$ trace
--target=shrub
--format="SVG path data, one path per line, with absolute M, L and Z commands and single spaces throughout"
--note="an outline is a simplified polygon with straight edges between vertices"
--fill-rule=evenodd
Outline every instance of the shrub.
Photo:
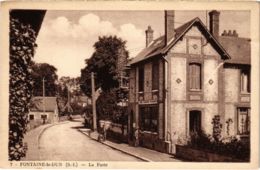
M 9 97 L 9 160 L 20 160 L 20 158 L 25 156 L 26 150 L 23 143 L 24 134 L 26 133 L 26 128 L 28 121 L 28 108 L 32 94 L 32 88 L 33 82 L 31 76 L 31 70 L 29 66 L 34 53 L 36 34 L 32 28 L 28 25 L 21 24 L 19 21 L 20 20 L 12 19 L 10 21 L 10 50 L 9 48 L 10 56 L 10 62 Z
M 213 138 L 217 141 L 219 141 L 221 137 L 222 125 L 220 122 L 220 117 L 219 115 L 215 115 L 213 119 L 212 118 L 213 130 Z
M 202 130 L 202 132 L 195 132 L 191 134 L 190 139 L 187 146 L 197 149 L 202 150 L 213 153 L 215 153 L 232 157 L 243 160 L 249 160 L 250 156 L 250 141 L 248 140 L 240 140 L 239 138 L 235 137 L 229 137 L 215 140 L 213 136 L 205 134 Z

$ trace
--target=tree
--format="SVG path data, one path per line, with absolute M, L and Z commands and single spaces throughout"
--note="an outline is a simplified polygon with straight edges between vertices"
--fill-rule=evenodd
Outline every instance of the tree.
M 45 81 L 45 95 L 48 96 L 56 96 L 57 92 L 57 84 L 56 84 L 58 77 L 56 73 L 57 69 L 53 66 L 49 64 L 45 63 L 33 63 L 32 66 L 32 76 L 34 83 L 33 88 L 33 92 L 34 96 L 42 96 L 43 94 L 43 78 Z
M 83 94 L 80 87 L 80 77 L 72 78 L 68 76 L 64 76 L 60 78 L 59 81 L 59 87 L 62 89 L 66 89 L 64 88 L 69 87 L 70 91 L 70 94 L 73 96 L 78 96 L 83 95 Z
M 85 94 L 90 96 L 91 90 L 91 72 L 95 72 L 95 83 L 96 89 L 101 88 L 105 92 L 111 89 L 119 87 L 119 83 L 121 68 L 121 64 L 125 66 L 128 58 L 128 52 L 125 48 L 126 41 L 123 40 L 115 36 L 104 36 L 99 38 L 99 42 L 98 40 L 94 45 L 95 51 L 92 55 L 90 59 L 85 60 L 87 65 L 85 68 L 81 70 L 81 89 Z M 122 57 L 124 62 L 119 62 Z
M 99 42 L 98 40 L 94 45 L 95 51 L 92 55 L 91 58 L 86 60 L 87 66 L 81 70 L 81 89 L 86 95 L 91 96 L 91 72 L 95 72 L 95 86 L 96 90 L 101 88 L 101 93 L 97 100 L 97 111 L 98 119 L 107 119 L 114 120 L 118 118 L 121 113 L 119 113 L 120 108 L 118 105 L 119 102 L 125 100 L 127 97 L 127 92 L 120 88 L 120 80 L 122 75 L 124 75 L 124 69 L 127 63 L 128 59 L 128 52 L 126 49 L 126 42 L 119 38 L 115 36 L 104 36 L 99 38 Z
M 10 63 L 9 96 L 9 160 L 19 160 L 24 157 L 26 152 L 26 148 L 23 143 L 24 134 L 26 133 L 26 126 L 28 122 L 28 109 L 30 101 L 32 94 L 33 81 L 30 73 L 31 71 L 29 66 L 34 55 L 34 50 L 37 45 L 35 42 L 36 38 L 36 34 L 34 30 L 28 25 L 21 24 L 19 20 L 11 18 L 10 23 L 10 47 L 9 51 L 10 55 Z
M 70 104 L 74 113 L 82 113 L 83 111 L 83 107 L 80 107 L 78 104 L 80 96 L 83 96 L 83 94 L 80 88 L 80 82 L 79 84 L 80 79 L 79 77 L 75 78 L 72 78 L 68 76 L 64 76 L 59 79 L 58 90 L 58 103 L 60 111 L 65 115 L 67 110 L 64 110 L 64 109 L 67 103 L 68 105 L 68 93 L 70 96 Z

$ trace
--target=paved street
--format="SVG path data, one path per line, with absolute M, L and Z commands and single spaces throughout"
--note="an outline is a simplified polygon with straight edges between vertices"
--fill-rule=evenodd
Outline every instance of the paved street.
M 82 126 L 82 122 L 68 122 L 70 123 L 61 124 L 53 126 L 44 131 L 40 139 L 39 144 L 40 149 L 39 152 L 39 156 L 40 160 L 45 160 L 56 161 L 60 160 L 67 161 L 141 161 L 134 157 L 128 155 L 97 142 L 91 139 L 83 134 L 77 130 L 77 127 Z

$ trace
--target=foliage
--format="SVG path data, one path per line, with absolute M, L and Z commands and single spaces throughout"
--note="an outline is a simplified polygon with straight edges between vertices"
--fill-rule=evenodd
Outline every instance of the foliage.
M 26 147 L 23 143 L 24 134 L 26 133 L 26 126 L 28 122 L 28 108 L 29 102 L 32 96 L 33 83 L 30 72 L 31 72 L 30 68 L 28 67 L 34 54 L 34 50 L 36 46 L 37 46 L 35 42 L 36 38 L 36 34 L 32 28 L 28 25 L 24 25 L 15 19 L 10 19 L 10 50 L 9 48 L 10 55 L 10 64 L 9 95 L 9 156 L 9 160 L 19 160 L 25 156 L 26 151 Z
M 78 105 L 78 101 L 80 96 L 83 96 L 83 93 L 80 88 L 80 79 L 79 77 L 75 78 L 67 77 L 64 76 L 59 79 L 58 90 L 58 104 L 61 115 L 64 115 L 69 114 L 71 113 L 66 111 L 68 110 L 63 110 L 68 101 L 68 93 L 70 96 L 70 103 L 73 110 L 72 114 L 78 114 L 83 112 L 83 107 Z
M 212 119 L 213 131 L 212 135 L 208 135 L 204 132 L 202 131 L 198 132 L 194 132 L 190 134 L 190 139 L 188 142 L 188 146 L 194 148 L 201 150 L 205 150 L 205 151 L 224 155 L 237 158 L 238 159 L 245 160 L 249 160 L 250 156 L 250 142 L 249 138 L 246 140 L 240 140 L 240 138 L 232 136 L 229 136 L 225 138 L 221 138 L 221 134 L 222 126 L 220 122 L 220 117 L 221 116 L 217 115 Z M 229 119 L 228 118 L 227 123 L 233 122 Z M 228 131 L 229 133 L 229 128 Z
M 56 96 L 57 92 L 57 86 L 56 82 L 58 78 L 58 77 L 56 73 L 57 69 L 53 66 L 49 64 L 45 63 L 33 63 L 32 68 L 32 76 L 34 83 L 33 92 L 34 96 L 42 96 L 43 94 L 43 77 L 45 81 L 45 95 L 48 96 Z
M 86 62 L 87 66 L 83 69 L 81 71 L 81 88 L 86 95 L 90 96 L 91 92 L 91 72 L 95 72 L 95 86 L 97 90 L 101 87 L 102 91 L 108 91 L 111 89 L 120 87 L 119 86 L 120 70 L 118 69 L 119 65 L 118 64 L 118 60 L 124 56 L 124 60 L 123 64 L 126 64 L 128 56 L 128 52 L 126 51 L 125 46 L 126 42 L 119 38 L 115 36 L 102 36 L 104 37 L 99 37 L 99 41 L 97 41 L 94 45 L 95 51 L 92 55 L 90 59 L 86 60 Z
M 217 141 L 219 141 L 221 137 L 222 125 L 220 122 L 220 117 L 219 115 L 215 115 L 213 119 L 212 118 L 213 130 L 213 138 Z
M 199 132 L 201 133 L 195 133 L 191 134 L 190 141 L 188 142 L 188 146 L 196 149 L 203 150 L 208 152 L 220 154 L 232 157 L 243 160 L 249 160 L 250 156 L 250 141 L 248 140 L 240 140 L 239 138 L 235 137 L 229 137 L 221 139 L 217 141 L 210 135 L 205 134 L 204 132 Z
M 71 96 L 82 96 L 83 94 L 83 93 L 80 88 L 80 77 L 74 78 L 72 78 L 68 76 L 64 76 L 59 79 L 59 88 L 61 89 L 65 89 L 66 87 L 66 92 L 63 91 L 64 95 L 65 94 L 64 96 L 67 96 L 67 91 L 69 86 L 69 88 Z M 61 95 L 62 97 L 62 94 Z
M 122 123 L 126 124 L 127 120 L 127 111 L 126 107 L 120 106 L 119 107 L 116 95 L 116 89 L 115 89 L 108 92 L 102 92 L 98 99 L 96 104 L 98 105 L 97 110 L 97 116 L 99 120 L 110 120 L 115 123 Z
M 114 91 L 109 91 L 111 92 L 102 92 L 96 102 L 97 106 L 97 115 L 98 119 L 103 120 L 103 119 L 110 120 L 112 119 L 113 115 L 112 113 L 117 109 L 117 105 L 116 94 Z
M 126 102 L 128 95 L 128 91 L 119 88 L 121 75 L 126 73 L 123 70 L 127 62 L 128 57 L 128 53 L 125 48 L 126 42 L 119 38 L 115 36 L 105 36 L 103 37 L 99 37 L 99 41 L 94 44 L 95 51 L 90 59 L 86 60 L 87 66 L 81 70 L 81 89 L 86 95 L 91 96 L 91 72 L 95 72 L 95 90 L 102 88 L 101 89 L 101 93 L 96 102 L 97 106 L 97 116 L 99 120 L 102 119 L 110 120 L 119 121 L 119 117 L 122 113 L 120 106 L 117 104 L 121 102 Z
M 230 126 L 233 122 L 234 121 L 230 118 L 226 121 L 227 127 L 226 125 L 227 131 L 226 132 L 229 137 L 230 134 Z

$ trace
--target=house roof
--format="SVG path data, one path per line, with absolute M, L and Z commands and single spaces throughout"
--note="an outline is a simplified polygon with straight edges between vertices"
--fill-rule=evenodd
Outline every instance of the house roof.
M 245 50 L 244 53 L 248 53 L 249 50 L 249 54 L 244 55 L 247 56 L 250 60 L 250 45 L 241 45 L 246 41 L 239 41 L 239 45 L 237 45 L 233 44 L 233 47 L 228 46 L 234 42 L 227 42 L 230 40 L 225 40 L 225 38 L 220 38 L 221 40 L 219 41 L 213 36 L 202 22 L 198 17 L 197 17 L 175 29 L 175 37 L 173 37 L 165 46 L 165 37 L 164 35 L 158 38 L 153 41 L 134 58 L 130 61 L 128 65 L 132 65 L 140 62 L 152 57 L 159 55 L 165 55 L 183 36 L 192 26 L 196 25 L 205 35 L 205 36 L 209 42 L 213 44 L 216 49 L 221 55 L 222 59 L 231 59 L 230 62 L 234 62 L 238 59 L 233 56 L 237 54 L 237 53 L 242 54 L 239 52 L 244 50 L 244 49 L 249 47 L 249 49 Z M 236 47 L 240 46 L 240 48 Z M 232 55 L 234 59 L 232 59 Z
M 44 98 L 41 96 L 36 96 L 38 97 L 33 97 L 31 101 L 31 105 L 30 110 L 33 111 L 37 111 L 39 112 L 44 111 L 44 99 L 45 101 L 45 111 L 54 111 L 56 109 L 57 105 L 56 97 L 44 97 Z
M 218 39 L 222 46 L 224 47 L 231 57 L 231 59 L 224 62 L 227 62 L 225 63 L 242 64 L 250 64 L 251 62 L 251 52 L 250 39 L 246 38 L 235 37 L 229 36 L 219 36 L 219 39 Z

